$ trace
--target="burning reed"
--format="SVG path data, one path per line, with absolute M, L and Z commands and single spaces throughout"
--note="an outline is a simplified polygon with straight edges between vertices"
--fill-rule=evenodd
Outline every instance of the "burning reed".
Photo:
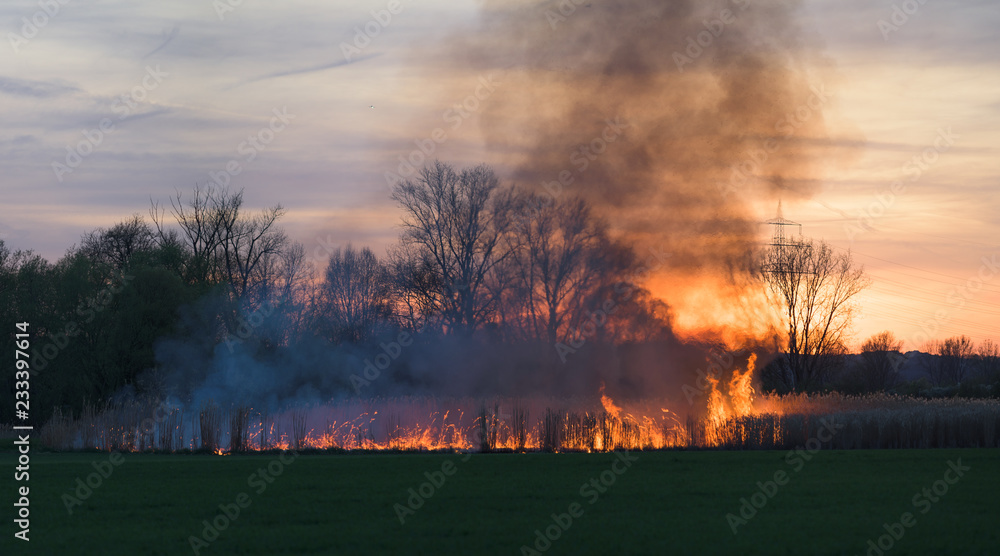
M 232 409 L 229 413 L 229 419 L 230 441 L 229 448 L 230 452 L 245 452 L 250 450 L 250 431 L 249 427 L 251 411 L 251 408 L 244 406 L 239 406 Z
M 581 400 L 517 399 L 456 399 L 404 398 L 377 400 L 352 400 L 261 414 L 246 405 L 224 409 L 209 402 L 190 415 L 177 407 L 162 411 L 155 422 L 147 417 L 155 411 L 152 405 L 130 404 L 109 405 L 102 411 L 87 410 L 76 420 L 58 413 L 42 428 L 46 445 L 56 449 L 93 448 L 109 451 L 172 451 L 201 449 L 217 453 L 275 449 L 446 451 L 570 451 L 653 450 L 674 448 L 787 449 L 807 443 L 828 423 L 835 423 L 837 432 L 823 447 L 836 449 L 1000 447 L 1000 400 L 926 400 L 887 396 L 852 397 L 833 394 L 821 396 L 760 396 L 749 409 L 731 401 L 717 400 L 722 410 L 688 415 L 685 422 L 654 401 L 616 404 L 606 397 L 602 404 Z M 309 426 L 324 422 L 318 430 Z
M 208 402 L 202 406 L 198 414 L 201 448 L 207 450 L 214 452 L 219 451 L 219 444 L 218 439 L 220 430 L 221 418 L 221 413 L 218 407 L 213 402 Z

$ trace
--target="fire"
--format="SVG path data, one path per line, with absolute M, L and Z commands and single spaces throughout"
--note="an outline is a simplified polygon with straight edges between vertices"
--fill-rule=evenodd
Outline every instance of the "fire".
M 707 404 L 706 435 L 708 442 L 713 445 L 721 444 L 723 438 L 727 438 L 731 433 L 723 430 L 731 419 L 749 416 L 754 413 L 754 390 L 751 382 L 755 368 L 756 354 L 751 354 L 748 359 L 746 371 L 742 372 L 738 369 L 733 370 L 733 375 L 727 385 L 727 391 L 729 403 L 727 408 L 726 397 L 719 388 L 719 378 L 707 378 L 710 385 Z
M 601 402 L 606 412 L 614 418 L 618 418 L 621 411 L 621 407 L 615 405 L 612 399 L 604 393 L 605 389 L 603 381 L 600 388 L 601 398 Z
M 727 419 L 727 413 L 723 396 L 718 387 L 719 380 L 714 378 L 709 378 L 710 388 L 707 405 L 708 420 L 711 425 L 718 426 Z
M 932 402 L 895 396 L 791 395 L 779 396 L 764 394 L 756 398 L 750 379 L 757 359 L 749 357 L 746 370 L 736 370 L 726 383 L 712 377 L 707 399 L 707 414 L 700 420 L 689 414 L 683 421 L 659 400 L 628 400 L 619 406 L 601 391 L 605 409 L 573 410 L 575 400 L 542 398 L 447 399 L 411 398 L 341 401 L 274 412 L 229 412 L 211 404 L 187 412 L 175 407 L 159 422 L 153 417 L 158 406 L 114 405 L 99 413 L 90 410 L 82 420 L 54 419 L 44 426 L 44 445 L 62 450 L 85 449 L 132 452 L 200 450 L 222 456 L 242 451 L 301 450 L 389 450 L 467 452 L 512 451 L 590 452 L 620 450 L 655 450 L 680 447 L 707 447 L 780 449 L 805 443 L 824 422 L 818 415 L 850 420 L 853 433 L 836 436 L 838 445 L 846 448 L 933 447 L 943 442 L 935 431 L 929 431 L 911 416 L 929 411 L 948 426 L 947 438 L 980 446 L 984 437 L 991 446 L 1000 442 L 994 426 L 969 435 L 968 422 L 993 423 L 1000 414 L 1000 402 L 945 399 Z M 893 427 L 883 427 L 888 417 Z
M 208 402 L 187 411 L 175 406 L 162 423 L 146 426 L 153 408 L 136 404 L 110 407 L 102 413 L 92 412 L 85 422 L 66 425 L 66 443 L 117 451 L 167 450 L 205 450 L 221 455 L 244 451 L 301 450 L 513 451 L 573 451 L 652 450 L 683 446 L 717 446 L 729 444 L 734 437 L 747 438 L 742 418 L 756 415 L 752 376 L 757 358 L 751 354 L 745 370 L 736 370 L 724 384 L 716 377 L 710 377 L 706 418 L 681 420 L 662 400 L 632 400 L 619 404 L 608 395 L 603 383 L 598 392 L 601 408 L 585 408 L 579 401 L 542 398 L 445 399 L 408 398 L 332 401 L 328 404 L 295 407 L 273 412 L 245 406 L 227 408 Z
M 779 318 L 772 310 L 773 304 L 760 289 L 732 283 L 719 274 L 708 272 L 688 273 L 684 275 L 664 271 L 651 275 L 646 285 L 653 295 L 669 303 L 674 315 L 673 330 L 680 337 L 686 339 L 720 342 L 732 349 L 736 349 L 747 342 L 763 344 L 782 334 L 784 327 Z
M 734 371 L 733 376 L 729 384 L 729 391 L 733 412 L 737 416 L 745 416 L 753 413 L 753 398 L 754 390 L 751 383 L 753 373 L 755 368 L 756 354 L 751 354 L 748 360 L 747 366 L 747 370 L 741 374 L 738 369 Z

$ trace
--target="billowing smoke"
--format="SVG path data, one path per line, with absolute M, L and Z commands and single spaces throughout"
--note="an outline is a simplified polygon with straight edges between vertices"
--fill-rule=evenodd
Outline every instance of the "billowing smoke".
M 462 117 L 475 118 L 486 145 L 481 156 L 522 188 L 555 198 L 582 195 L 643 258 L 650 253 L 669 253 L 669 262 L 645 283 L 673 307 L 675 326 L 699 331 L 686 339 L 727 340 L 730 347 L 753 347 L 773 333 L 768 309 L 746 285 L 747 255 L 757 249 L 759 212 L 752 206 L 813 195 L 820 175 L 820 153 L 829 154 L 824 120 L 826 64 L 796 23 L 796 2 L 744 0 L 565 0 L 539 3 L 490 0 L 481 7 L 481 24 L 452 36 L 441 45 L 419 49 L 419 63 L 444 96 L 443 105 L 470 95 L 470 82 L 482 96 Z M 161 365 L 170 375 L 169 383 L 195 386 L 182 394 L 190 400 L 243 401 L 281 405 L 289 400 L 322 401 L 337 396 L 449 395 L 454 396 L 526 395 L 593 396 L 603 382 L 615 397 L 666 396 L 679 399 L 682 386 L 694 384 L 696 367 L 706 367 L 706 343 L 682 342 L 669 333 L 656 342 L 622 350 L 589 344 L 558 362 L 548 344 L 514 354 L 485 338 L 415 337 L 397 353 L 392 336 L 369 346 L 334 346 L 319 341 L 273 352 L 245 342 L 235 347 L 192 339 L 166 340 L 158 346 Z M 416 122 L 410 137 L 426 136 L 427 122 Z M 368 368 L 385 354 L 392 362 L 375 372 Z M 439 152 L 445 159 L 457 146 L 446 145 Z
M 658 274 L 648 285 L 677 309 L 681 324 L 706 327 L 726 322 L 729 311 L 717 304 L 723 296 L 732 306 L 754 303 L 740 285 L 747 254 L 756 248 L 762 216 L 751 202 L 773 209 L 779 199 L 803 198 L 816 192 L 821 162 L 833 163 L 826 135 L 823 110 L 829 99 L 825 87 L 829 66 L 796 22 L 797 2 L 762 0 L 576 0 L 514 2 L 499 0 L 484 3 L 480 25 L 449 40 L 444 51 L 420 56 L 469 75 L 494 75 L 499 83 L 477 111 L 488 157 L 521 186 L 554 197 L 577 195 L 587 198 L 642 255 L 651 249 L 670 252 L 670 270 Z M 469 80 L 459 80 L 444 94 L 451 100 L 468 94 Z M 745 317 L 761 322 L 759 306 Z M 720 287 L 730 294 L 719 297 Z
M 237 331 L 219 338 L 218 316 L 226 304 L 217 296 L 210 295 L 183 309 L 176 334 L 156 341 L 157 368 L 142 380 L 160 395 L 193 409 L 209 401 L 224 406 L 247 404 L 272 411 L 303 404 L 322 404 L 342 398 L 390 398 L 410 396 L 491 398 L 497 396 L 592 399 L 605 383 L 612 394 L 626 399 L 679 397 L 683 384 L 694 384 L 691 375 L 674 371 L 705 366 L 706 346 L 686 345 L 669 336 L 636 345 L 618 347 L 587 341 L 560 360 L 549 343 L 521 343 L 515 349 L 484 334 L 447 336 L 436 333 L 393 331 L 365 344 L 337 344 L 309 335 L 296 339 L 292 345 L 276 347 L 270 342 L 288 323 L 278 311 L 258 319 L 247 314 L 242 322 L 250 328 L 245 335 Z

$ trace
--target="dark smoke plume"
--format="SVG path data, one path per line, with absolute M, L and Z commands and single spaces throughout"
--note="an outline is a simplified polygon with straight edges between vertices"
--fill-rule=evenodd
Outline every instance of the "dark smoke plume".
M 416 50 L 427 84 L 441 89 L 441 106 L 451 106 L 484 84 L 482 76 L 495 76 L 497 85 L 469 111 L 485 141 L 485 152 L 469 155 L 456 138 L 432 156 L 463 156 L 491 162 L 522 188 L 554 197 L 581 195 L 640 253 L 670 253 L 669 269 L 661 274 L 659 291 L 680 315 L 700 311 L 712 319 L 720 306 L 701 306 L 704 296 L 682 300 L 677 292 L 700 288 L 718 302 L 744 310 L 747 319 L 761 321 L 763 309 L 741 290 L 741 277 L 747 275 L 746 255 L 757 248 L 759 215 L 752 206 L 814 195 L 823 165 L 845 157 L 841 151 L 832 159 L 824 115 L 830 68 L 796 22 L 797 2 L 742 0 L 563 0 L 556 2 L 487 1 L 481 8 L 480 23 L 436 46 Z M 614 396 L 680 396 L 680 385 L 692 384 L 695 368 L 706 364 L 706 344 L 683 344 L 672 337 L 663 343 L 615 353 L 591 345 L 568 364 L 540 370 L 529 356 L 522 362 L 498 346 L 429 337 L 403 352 L 363 395 L 592 395 L 604 381 Z M 183 356 L 174 361 L 173 370 L 185 368 L 181 361 L 198 361 L 183 383 L 203 385 L 193 397 L 219 398 L 238 380 L 249 398 L 266 391 L 284 400 L 352 394 L 350 375 L 360 373 L 381 348 L 336 350 L 320 345 L 299 347 L 292 358 L 266 361 L 242 347 L 234 354 L 215 348 L 207 370 L 203 358 Z M 406 137 L 427 137 L 427 130 L 443 127 L 438 112 L 434 122 L 418 122 Z M 254 381 L 232 373 L 233 364 L 244 369 L 255 364 Z
M 826 137 L 823 109 L 827 101 L 824 85 L 827 65 L 796 23 L 796 2 L 745 0 L 564 0 L 557 2 L 516 2 L 486 1 L 479 26 L 455 37 L 435 59 L 469 75 L 502 72 L 502 82 L 478 112 L 487 152 L 519 185 L 554 195 L 581 195 L 592 201 L 623 234 L 640 246 L 654 245 L 673 253 L 672 265 L 689 268 L 724 267 L 753 247 L 760 217 L 747 208 L 750 201 L 802 198 L 815 193 L 818 159 Z M 467 94 L 468 83 L 460 80 L 446 94 L 450 100 Z

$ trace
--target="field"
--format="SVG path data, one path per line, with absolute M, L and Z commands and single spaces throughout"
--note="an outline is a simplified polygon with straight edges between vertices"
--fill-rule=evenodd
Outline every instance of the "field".
M 995 554 L 1000 544 L 996 505 L 1000 492 L 1000 451 L 995 449 L 929 450 L 772 451 L 674 451 L 585 454 L 456 454 L 286 454 L 284 463 L 276 452 L 229 456 L 164 454 L 52 453 L 31 453 L 31 543 L 14 542 L 9 519 L 1 545 L 3 554 L 194 554 L 190 537 L 219 538 L 198 551 L 205 554 L 866 554 L 869 539 L 893 545 L 885 554 Z M 16 456 L 8 439 L 0 452 L 2 468 L 12 470 Z M 81 495 L 70 516 L 62 497 Z M 78 478 L 97 487 L 75 493 Z M 15 499 L 11 487 L 4 488 L 4 505 Z M 741 497 L 747 522 L 730 524 L 741 512 Z M 897 525 L 905 511 L 911 514 L 910 526 Z M 891 539 L 882 524 L 889 524 L 900 539 Z M 205 520 L 216 523 L 220 530 L 205 531 Z M 965 471 L 948 471 L 960 459 Z M 547 531 L 555 541 L 537 539 Z

